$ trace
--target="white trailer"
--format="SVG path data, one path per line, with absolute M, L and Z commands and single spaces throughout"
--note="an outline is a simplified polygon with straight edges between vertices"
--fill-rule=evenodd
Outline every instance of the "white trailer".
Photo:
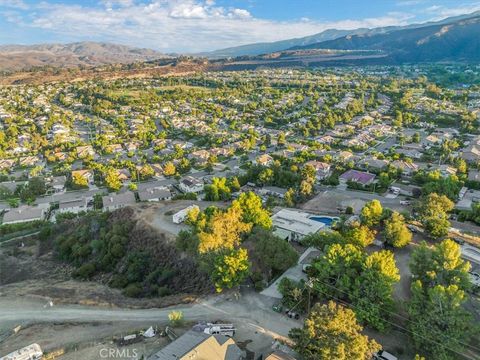
M 231 324 L 218 324 L 206 323 L 207 327 L 204 329 L 204 333 L 214 335 L 220 334 L 225 336 L 232 337 L 235 335 L 236 328 Z
M 179 224 L 183 222 L 186 218 L 189 212 L 194 209 L 199 210 L 199 207 L 196 205 L 191 205 L 186 208 L 181 210 L 174 214 L 173 213 L 172 219 L 175 224 Z

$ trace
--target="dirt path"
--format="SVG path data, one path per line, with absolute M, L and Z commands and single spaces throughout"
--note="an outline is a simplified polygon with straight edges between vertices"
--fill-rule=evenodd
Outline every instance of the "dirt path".
M 131 309 L 94 307 L 71 305 L 55 305 L 51 307 L 45 307 L 45 301 L 33 298 L 20 298 L 0 297 L 0 330 L 13 329 L 17 325 L 39 324 L 78 324 L 92 323 L 99 324 L 104 327 L 102 332 L 104 337 L 112 333 L 113 329 L 126 329 L 133 326 L 146 328 L 152 325 L 164 325 L 168 323 L 168 315 L 173 309 L 183 311 L 186 321 L 215 321 L 220 320 L 234 323 L 237 328 L 236 340 L 242 342 L 246 341 L 250 342 L 249 351 L 262 352 L 267 350 L 275 338 L 286 338 L 291 328 L 301 326 L 301 322 L 292 320 L 271 310 L 273 299 L 249 292 L 238 299 L 225 294 L 201 301 L 191 305 L 184 305 L 160 309 Z M 69 332 L 70 336 L 50 337 L 46 339 L 34 333 L 21 341 L 13 341 L 17 335 L 13 335 L 8 341 L 0 343 L 0 354 L 36 341 L 47 349 L 52 349 L 78 342 L 98 339 L 98 332 L 89 330 L 94 325 L 81 327 L 82 331 L 77 332 Z M 108 332 L 105 328 L 106 324 L 112 328 Z

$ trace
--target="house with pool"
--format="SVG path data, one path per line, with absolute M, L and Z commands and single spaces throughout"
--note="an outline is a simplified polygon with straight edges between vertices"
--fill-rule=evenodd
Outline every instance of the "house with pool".
M 306 236 L 317 232 L 330 229 L 332 224 L 340 218 L 337 217 L 321 216 L 293 209 L 282 209 L 272 216 L 272 223 L 274 227 L 274 233 L 281 238 L 290 241 L 299 241 Z

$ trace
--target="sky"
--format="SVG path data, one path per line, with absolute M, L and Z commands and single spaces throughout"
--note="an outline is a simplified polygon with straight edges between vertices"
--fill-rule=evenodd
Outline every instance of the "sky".
M 101 41 L 154 49 L 168 53 L 174 52 L 193 53 L 258 42 L 267 42 L 311 35 L 330 28 L 343 29 L 400 25 L 436 20 L 480 10 L 480 0 L 44 0 L 40 1 L 26 0 L 0 0 L 0 44 L 64 43 L 82 41 Z

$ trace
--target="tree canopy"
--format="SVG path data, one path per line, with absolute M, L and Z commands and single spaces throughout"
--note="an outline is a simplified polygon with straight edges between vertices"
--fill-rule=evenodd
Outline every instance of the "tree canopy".
M 363 329 L 358 323 L 354 311 L 337 304 L 330 300 L 327 305 L 315 304 L 311 312 L 304 323 L 303 328 L 295 328 L 291 330 L 289 335 L 295 342 L 294 349 L 302 355 L 305 360 L 349 360 L 353 359 L 364 360 L 370 360 L 375 352 L 381 349 L 380 345 L 361 333 Z

